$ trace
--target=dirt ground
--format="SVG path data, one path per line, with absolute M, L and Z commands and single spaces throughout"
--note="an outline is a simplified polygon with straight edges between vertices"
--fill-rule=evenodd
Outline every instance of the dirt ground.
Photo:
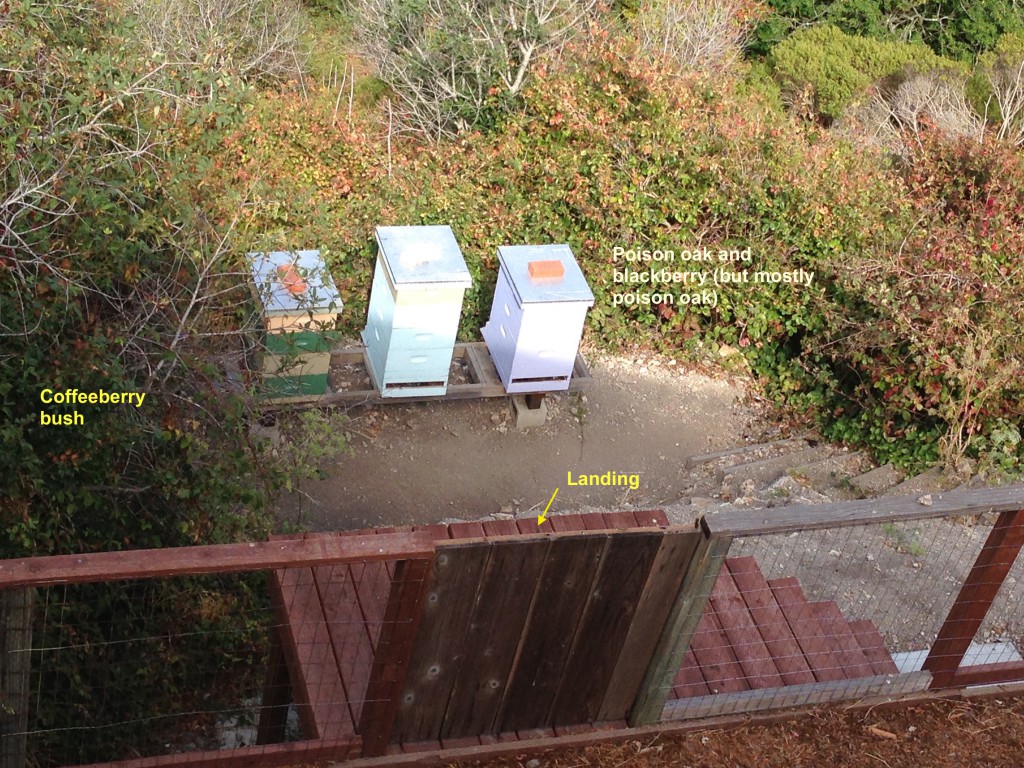
M 855 711 L 838 709 L 820 711 L 802 719 L 763 725 L 747 725 L 727 730 L 707 730 L 676 736 L 660 736 L 577 749 L 564 750 L 543 755 L 450 764 L 450 768 L 477 766 L 492 768 L 719 768 L 795 768 L 827 765 L 831 768 L 1007 768 L 1024 766 L 1024 697 L 967 702 L 945 701 L 909 707 Z
M 548 418 L 544 426 L 518 431 L 510 403 L 504 398 L 355 408 L 347 414 L 353 452 L 326 470 L 324 479 L 310 482 L 282 504 L 283 517 L 313 530 L 343 530 L 387 525 L 432 523 L 454 519 L 475 519 L 495 513 L 524 515 L 542 510 L 556 488 L 561 488 L 552 510 L 639 508 L 669 504 L 680 498 L 685 457 L 764 439 L 775 434 L 739 377 L 713 378 L 686 371 L 672 361 L 648 354 L 617 358 L 588 353 L 594 383 L 587 393 L 548 395 Z M 609 471 L 640 474 L 640 487 L 634 491 L 621 487 L 567 487 L 567 473 L 602 473 Z

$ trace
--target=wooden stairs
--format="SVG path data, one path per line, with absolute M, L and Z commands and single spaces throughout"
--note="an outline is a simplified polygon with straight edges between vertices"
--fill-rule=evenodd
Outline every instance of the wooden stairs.
M 681 719 L 854 698 L 872 693 L 902 693 L 927 687 L 927 682 L 914 675 L 900 675 L 875 625 L 870 620 L 848 620 L 833 601 L 810 602 L 795 577 L 767 580 L 752 557 L 727 558 L 674 681 L 663 719 Z M 390 562 L 288 569 L 274 573 L 272 588 L 288 674 L 305 738 L 340 738 L 357 733 L 394 567 Z M 307 534 L 307 537 L 427 530 L 439 540 L 492 538 L 526 533 L 602 530 L 669 526 L 663 512 L 556 515 L 538 529 L 535 519 L 456 523 L 445 525 L 389 528 L 342 534 Z M 524 734 L 503 733 L 439 743 L 445 747 L 537 736 L 532 730 Z M 391 748 L 407 750 L 438 749 L 439 741 Z M 623 720 L 592 727 L 624 727 Z

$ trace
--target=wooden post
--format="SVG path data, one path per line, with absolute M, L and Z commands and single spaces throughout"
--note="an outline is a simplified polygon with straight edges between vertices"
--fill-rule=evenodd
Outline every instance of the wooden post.
M 0 768 L 24 768 L 26 762 L 28 719 L 29 683 L 31 664 L 32 610 L 35 590 L 30 588 L 0 589 Z
M 281 627 L 276 625 L 270 627 L 270 649 L 267 664 L 266 677 L 262 701 L 259 714 L 256 744 L 261 745 L 285 742 L 289 699 L 291 694 L 290 679 L 283 647 L 280 637 Z
M 359 724 L 359 733 L 363 741 L 362 757 L 375 757 L 384 755 L 390 741 L 396 717 L 401 703 L 399 698 L 404 688 L 414 641 L 422 614 L 433 561 L 424 559 L 398 561 L 393 577 Z
M 1024 543 L 1024 510 L 1002 512 L 998 518 L 958 595 L 922 667 L 933 674 L 931 689 L 949 687 L 971 643 L 974 639 Z
M 659 721 L 674 678 L 678 671 L 696 628 L 702 616 L 732 540 L 730 536 L 709 538 L 705 531 L 687 570 L 674 605 L 661 634 L 657 648 L 652 657 L 639 692 L 630 711 L 628 723 L 633 727 L 651 724 Z

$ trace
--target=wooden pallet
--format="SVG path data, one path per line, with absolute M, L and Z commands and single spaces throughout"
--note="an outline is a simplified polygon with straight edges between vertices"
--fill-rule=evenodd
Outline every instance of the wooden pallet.
M 298 396 L 274 399 L 268 406 L 299 405 L 314 404 L 319 407 L 385 404 L 389 403 L 420 402 L 430 400 L 457 400 L 502 397 L 508 396 L 484 342 L 458 343 L 454 346 L 453 361 L 465 365 L 471 382 L 449 384 L 446 394 L 437 396 L 383 397 L 375 388 L 332 392 L 319 396 Z M 331 366 L 348 365 L 368 366 L 365 347 L 333 348 Z M 567 391 L 578 392 L 587 390 L 592 382 L 592 376 L 582 355 L 578 353 Z

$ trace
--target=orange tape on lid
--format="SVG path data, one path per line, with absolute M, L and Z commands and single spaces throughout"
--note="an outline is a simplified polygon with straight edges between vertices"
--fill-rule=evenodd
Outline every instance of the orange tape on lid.
M 564 266 L 560 260 L 538 260 L 528 262 L 528 269 L 530 277 L 535 280 L 546 279 L 561 279 L 564 275 Z
M 296 270 L 295 265 L 282 265 L 277 268 L 278 278 L 286 289 L 293 295 L 305 293 L 308 287 L 306 283 Z

